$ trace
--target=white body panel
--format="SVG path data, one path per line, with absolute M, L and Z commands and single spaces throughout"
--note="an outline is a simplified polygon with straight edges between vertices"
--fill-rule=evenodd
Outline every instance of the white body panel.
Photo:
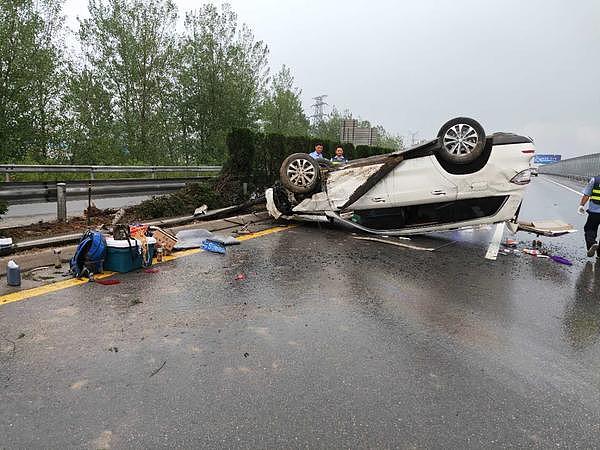
M 455 200 L 457 196 L 457 186 L 445 176 L 443 170 L 433 155 L 419 158 L 409 159 L 402 162 L 386 177 L 379 183 L 387 195 L 388 207 L 394 207 L 450 201 Z
M 493 215 L 464 221 L 431 225 L 415 226 L 391 230 L 367 230 L 382 234 L 401 235 L 448 230 L 468 226 L 474 226 L 512 220 L 522 201 L 525 185 L 512 183 L 511 179 L 521 172 L 529 169 L 534 147 L 532 143 L 499 145 L 492 148 L 489 159 L 482 169 L 474 173 L 462 175 L 448 173 L 433 155 L 407 159 L 403 161 L 348 208 L 343 213 L 352 215 L 352 211 L 372 210 L 483 198 L 503 196 L 508 198 Z M 358 187 L 381 168 L 382 162 L 375 164 L 333 171 L 328 174 L 325 188 L 326 192 L 320 192 L 303 201 L 293 209 L 293 213 L 314 215 L 319 219 L 350 224 L 339 216 L 340 209 L 348 200 Z M 301 217 L 283 216 L 289 218 L 301 219 Z

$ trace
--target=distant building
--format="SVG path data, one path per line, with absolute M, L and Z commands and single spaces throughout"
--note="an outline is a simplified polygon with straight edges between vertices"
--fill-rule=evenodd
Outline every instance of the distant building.
M 351 143 L 355 146 L 362 145 L 376 145 L 378 138 L 378 134 L 376 128 L 366 127 L 358 127 L 358 120 L 354 119 L 346 119 L 342 121 L 340 133 L 340 141 L 343 143 Z

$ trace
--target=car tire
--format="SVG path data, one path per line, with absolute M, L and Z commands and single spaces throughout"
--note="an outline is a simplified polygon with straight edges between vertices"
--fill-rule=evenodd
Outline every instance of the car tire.
M 440 158 L 449 163 L 459 165 L 463 165 L 472 163 L 480 157 L 484 150 L 486 142 L 486 136 L 483 127 L 474 119 L 463 117 L 459 117 L 446 122 L 440 129 L 438 133 L 438 149 L 437 153 Z
M 283 162 L 280 169 L 280 181 L 285 188 L 294 193 L 303 194 L 307 194 L 313 192 L 318 186 L 320 175 L 320 169 L 318 163 L 310 155 L 303 153 L 296 153 L 287 157 Z

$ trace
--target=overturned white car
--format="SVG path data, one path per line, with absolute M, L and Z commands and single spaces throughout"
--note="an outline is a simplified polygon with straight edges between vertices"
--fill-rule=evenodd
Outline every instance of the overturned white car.
M 368 232 L 389 235 L 405 235 L 502 222 L 516 222 L 525 187 L 531 180 L 530 164 L 536 150 L 531 138 L 509 133 L 496 133 L 487 137 L 479 122 L 468 118 L 454 118 L 442 126 L 437 138 L 402 151 L 355 160 L 344 164 L 334 165 L 325 160 L 314 160 L 308 154 L 298 153 L 291 155 L 283 162 L 280 172 L 280 182 L 266 192 L 267 207 L 272 217 L 290 220 L 317 221 L 341 224 Z

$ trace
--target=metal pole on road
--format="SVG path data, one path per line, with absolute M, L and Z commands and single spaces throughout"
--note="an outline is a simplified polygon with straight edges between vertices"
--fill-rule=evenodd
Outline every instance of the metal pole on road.
M 63 222 L 67 220 L 67 216 L 66 193 L 66 183 L 56 183 L 57 193 L 57 219 L 59 222 Z
M 91 208 L 92 188 L 92 179 L 90 179 L 88 183 L 88 199 L 87 218 L 87 225 L 90 226 L 91 224 Z

